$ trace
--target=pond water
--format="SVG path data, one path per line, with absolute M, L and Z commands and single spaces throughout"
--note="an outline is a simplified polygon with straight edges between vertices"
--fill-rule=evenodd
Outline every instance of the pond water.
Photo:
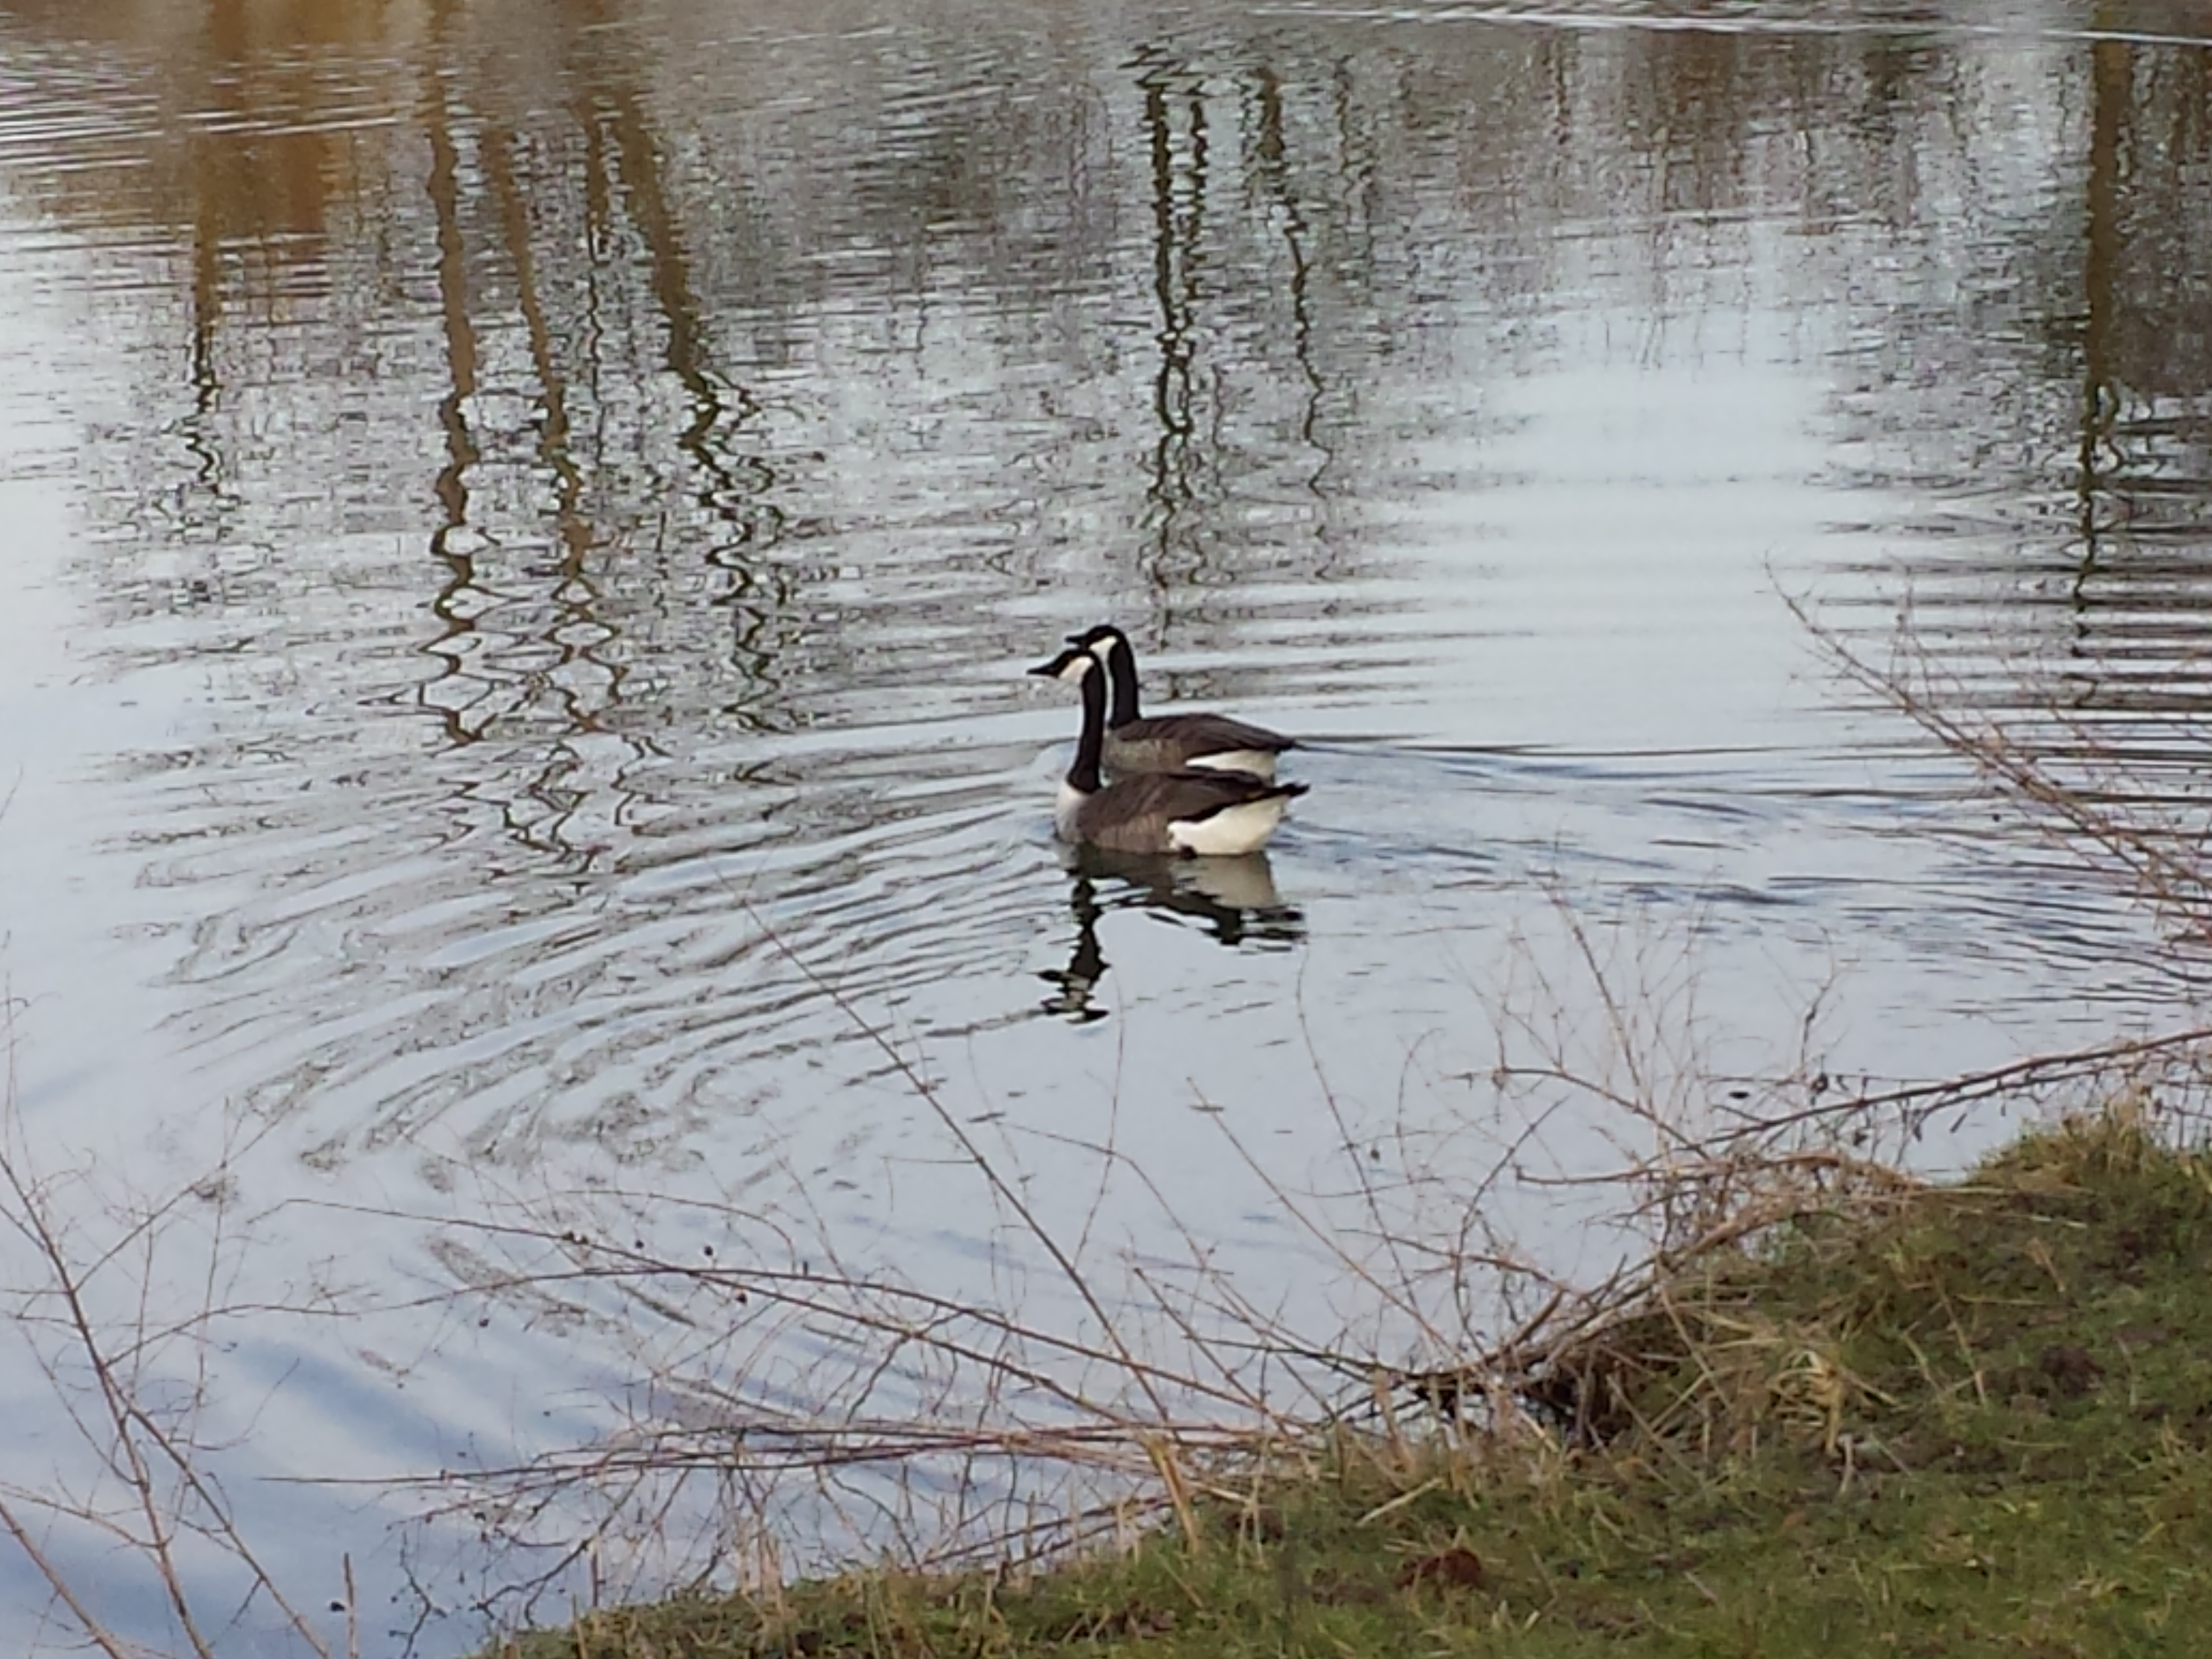
M 1600 1272 L 1622 1246 L 1579 1187 L 1661 1144 L 1635 1103 L 1710 1123 L 1720 1085 L 1775 1101 L 1815 1077 L 1913 1083 L 2186 1023 L 2194 977 L 2131 896 L 1833 670 L 1797 611 L 1882 664 L 1901 636 L 1945 708 L 2032 724 L 2058 763 L 2120 759 L 2136 796 L 2186 830 L 2203 772 L 2212 514 L 2212 30 L 2193 6 L 1174 4 L 597 3 L 104 7 L 0 3 L 0 916 L 15 1168 L 69 1195 L 70 1237 L 95 1277 L 94 1316 L 135 1332 L 204 1306 L 271 1309 L 144 1364 L 318 1621 L 353 1560 L 368 1652 L 465 1646 L 489 1591 L 392 1523 L 422 1504 L 373 1484 L 586 1443 L 709 1372 L 749 1409 L 804 1409 L 842 1340 L 800 1319 L 731 1343 L 646 1300 L 516 1283 L 530 1250 L 583 1216 L 671 1259 L 817 1265 L 1083 1326 L 1040 1230 L 1102 1282 L 1198 1263 L 1290 1328 L 1419 1346 L 1353 1271 L 1380 1209 L 1410 1225 L 1483 1186 L 1476 1224 L 1562 1274 Z M 1075 709 L 1023 668 L 1109 617 L 1135 639 L 1152 702 L 1222 707 L 1297 733 L 1306 798 L 1258 866 L 1142 869 L 1068 860 L 1048 833 Z M 84 1459 L 37 1358 L 60 1340 L 27 1301 L 4 1362 L 12 1502 L 81 1475 Z M 54 1547 L 123 1626 L 167 1617 L 137 1557 L 59 1526 Z M 29 1564 L 0 1547 L 0 1643 L 56 1640 Z M 895 1364 L 860 1392 L 867 1412 L 915 1410 L 922 1383 Z M 1923 1155 L 1956 1162 L 2008 1125 L 1948 1121 Z M 226 1639 L 280 1650 L 261 1603 Z M 10 1286 L 46 1282 L 11 1243 Z

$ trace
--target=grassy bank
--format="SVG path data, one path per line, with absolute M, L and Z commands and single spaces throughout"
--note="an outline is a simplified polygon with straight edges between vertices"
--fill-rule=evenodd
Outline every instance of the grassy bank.
M 1471 1654 L 2105 1654 L 2202 1651 L 2212 1609 L 2212 1158 L 2171 1150 L 2132 1116 L 2118 1114 L 2027 1139 L 1959 1184 L 1874 1183 L 1741 1242 L 1691 1252 L 1646 1291 L 1510 1380 L 1514 1403 L 1488 1431 L 1386 1414 L 1291 1463 L 1212 1474 L 1216 1492 L 1124 1550 L 1095 1553 L 1019 1578 L 858 1573 L 761 1598 L 701 1599 L 601 1613 L 502 1648 L 510 1659 L 665 1659 L 680 1656 L 1241 1656 Z

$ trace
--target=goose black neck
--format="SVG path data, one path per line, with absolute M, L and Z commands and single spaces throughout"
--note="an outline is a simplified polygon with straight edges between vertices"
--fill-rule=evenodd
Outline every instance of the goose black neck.
M 1100 674 L 1095 665 L 1081 676 L 1080 687 L 1083 701 L 1083 723 L 1073 761 L 1066 780 L 1079 793 L 1093 795 L 1102 788 L 1101 772 L 1107 693 Z
M 1107 671 L 1112 681 L 1112 711 L 1107 724 L 1117 729 L 1139 719 L 1139 689 L 1132 651 L 1125 637 L 1106 653 Z

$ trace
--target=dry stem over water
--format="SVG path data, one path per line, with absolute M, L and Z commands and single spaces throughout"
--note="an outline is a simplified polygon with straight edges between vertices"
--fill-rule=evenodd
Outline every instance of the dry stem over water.
M 192 1659 L 216 1659 L 249 1615 L 257 1626 L 274 1620 L 304 1649 L 328 1659 L 334 1650 L 263 1562 L 213 1468 L 222 1449 L 209 1430 L 210 1359 L 219 1325 L 278 1310 L 224 1304 L 225 1278 L 236 1256 L 227 1233 L 229 1194 L 221 1171 L 155 1206 L 118 1199 L 103 1190 L 90 1170 L 40 1170 L 29 1152 L 15 1106 L 13 1004 L 8 1002 L 5 1037 L 9 1072 L 4 1114 L 0 1114 L 0 1222 L 29 1252 L 33 1279 L 4 1291 L 7 1318 L 63 1407 L 90 1464 L 83 1480 L 0 1479 L 0 1528 L 33 1566 L 83 1640 L 112 1659 L 145 1651 L 95 1600 L 57 1548 L 58 1536 L 102 1540 L 142 1565 Z M 161 1293 L 181 1261 L 197 1267 L 196 1294 L 179 1315 L 167 1311 Z M 212 1559 L 233 1606 L 213 1616 L 191 1587 Z M 357 1631 L 347 1621 L 344 1651 L 357 1653 Z
M 466 1230 L 535 1262 L 470 1289 L 479 1298 L 527 1293 L 591 1316 L 627 1303 L 696 1338 L 633 1427 L 593 1447 L 434 1486 L 426 1499 L 519 1539 L 599 1493 L 601 1533 L 573 1533 L 567 1559 L 599 1562 L 625 1528 L 677 1513 L 672 1486 L 702 1482 L 720 1519 L 698 1579 L 738 1593 L 650 1610 L 591 1612 L 544 1654 L 929 1653 L 1121 1644 L 1165 1652 L 1212 1649 L 1241 1629 L 1280 1638 L 1229 1651 L 1479 1650 L 1485 1632 L 1556 1630 L 1564 1646 L 1727 1616 L 1761 1621 L 1811 1615 L 1767 1602 L 1766 1536 L 1811 1553 L 1858 1546 L 1900 1494 L 1950 1567 L 1986 1578 L 1982 1505 L 2022 1489 L 2034 1504 L 2164 1504 L 2147 1537 L 2199 1547 L 2184 1453 L 2212 1419 L 2187 1358 L 2198 1337 L 2212 1174 L 2137 1107 L 2021 1149 L 1961 1188 L 1930 1188 L 1832 1146 L 1672 1141 L 1664 1163 L 1632 1174 L 1662 1218 L 1658 1251 L 1595 1290 L 1550 1285 L 1516 1329 L 1446 1364 L 1415 1369 L 1304 1343 L 1254 1316 L 1237 1352 L 1208 1324 L 1201 1367 L 1140 1359 L 1134 1344 L 1083 1337 L 861 1275 L 671 1261 L 609 1234 L 479 1220 Z M 167 1590 L 195 1659 L 222 1645 L 200 1622 L 175 1554 L 180 1532 L 231 1553 L 307 1649 L 329 1650 L 232 1526 L 186 1411 L 149 1412 L 165 1343 L 203 1343 L 221 1308 L 166 1328 L 103 1327 L 71 1290 L 86 1277 L 12 1141 L 4 1166 L 10 1218 L 51 1264 L 58 1325 L 84 1363 L 50 1372 L 63 1395 L 98 1403 L 87 1422 L 128 1507 L 11 1489 L 1 1522 L 27 1549 L 40 1546 L 26 1501 L 125 1537 Z M 921 1413 L 870 1411 L 865 1387 L 835 1413 L 774 1408 L 738 1361 L 799 1328 L 839 1334 L 866 1376 L 899 1367 Z M 769 1517 L 792 1510 L 791 1481 L 820 1498 L 815 1517 L 906 1501 L 890 1529 L 848 1518 L 853 1537 L 906 1538 L 901 1567 L 827 1584 L 793 1584 Z M 2113 1582 L 2132 1613 L 2180 1617 L 2199 1581 L 2155 1550 Z M 54 1566 L 55 1593 L 105 1653 L 136 1652 Z M 1304 1409 L 1271 1409 L 1253 1379 L 1270 1366 L 1304 1379 Z M 1985 1585 L 1923 1608 L 1931 1617 L 1989 1618 Z M 2081 1479 L 2115 1462 L 2153 1486 L 2094 1495 Z M 127 1231 L 144 1246 L 178 1224 L 176 1207 L 141 1214 Z M 932 1545 L 948 1538 L 998 1565 L 975 1578 Z M 1877 1620 L 1862 1583 L 1821 1617 Z M 2081 1599 L 2081 1617 L 2112 1613 L 2112 1589 Z M 1210 1311 L 1247 1312 L 1224 1291 Z M 1068 1561 L 1066 1544 L 1109 1545 Z

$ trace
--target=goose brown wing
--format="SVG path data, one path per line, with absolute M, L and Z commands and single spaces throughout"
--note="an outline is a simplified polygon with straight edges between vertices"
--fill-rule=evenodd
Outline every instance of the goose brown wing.
M 1154 742 L 1170 744 L 1193 752 L 1222 752 L 1243 749 L 1275 754 L 1298 746 L 1295 739 L 1232 717 L 1212 713 L 1147 717 L 1113 729 L 1113 735 L 1122 743 Z
M 1128 814 L 1153 819 L 1161 823 L 1198 821 L 1229 807 L 1276 798 L 1286 799 L 1305 792 L 1304 785 L 1267 783 L 1241 774 L 1188 771 L 1144 775 L 1115 784 L 1109 792 L 1126 801 Z

